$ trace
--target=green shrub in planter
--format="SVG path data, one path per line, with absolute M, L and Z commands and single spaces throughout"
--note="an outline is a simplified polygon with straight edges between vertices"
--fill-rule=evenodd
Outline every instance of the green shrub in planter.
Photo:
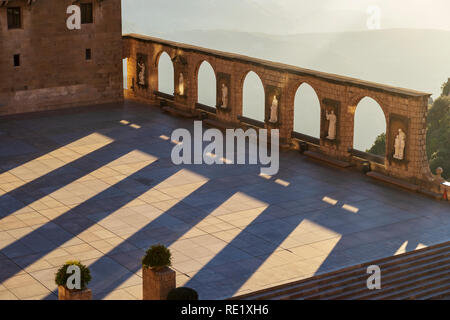
M 81 289 L 79 290 L 83 290 L 86 289 L 88 284 L 91 280 L 91 276 L 89 268 L 84 265 L 79 261 L 67 261 L 57 272 L 55 276 L 55 281 L 58 286 L 63 286 L 67 288 L 67 282 L 68 278 L 72 276 L 73 273 L 67 273 L 67 270 L 69 266 L 74 265 L 79 267 L 80 268 L 81 276 L 80 283 Z
M 170 250 L 163 245 L 155 245 L 147 250 L 145 255 L 142 260 L 143 267 L 158 270 L 171 266 L 171 255 Z
M 194 289 L 186 287 L 178 287 L 180 288 L 175 288 L 170 291 L 167 297 L 167 300 L 198 300 L 198 294 Z

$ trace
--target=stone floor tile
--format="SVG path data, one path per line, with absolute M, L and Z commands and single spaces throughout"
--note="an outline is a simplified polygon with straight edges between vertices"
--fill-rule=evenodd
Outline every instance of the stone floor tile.
M 33 137 L 16 139 L 25 151 L 29 145 L 43 152 L 40 161 L 11 150 L 0 156 L 1 169 L 5 170 L 0 176 L 0 299 L 55 299 L 54 271 L 68 260 L 79 259 L 92 268 L 94 299 L 138 299 L 142 298 L 141 259 L 148 246 L 159 243 L 169 246 L 173 252 L 173 267 L 177 272 L 177 285 L 192 286 L 205 298 L 222 298 L 290 281 L 361 261 L 394 254 L 450 240 L 450 212 L 441 203 L 392 188 L 387 189 L 352 171 L 341 171 L 307 160 L 296 152 L 282 152 L 280 158 L 280 172 L 275 179 L 263 179 L 256 168 L 244 166 L 173 166 L 169 157 L 172 146 L 159 138 L 163 134 L 169 136 L 174 127 L 191 126 L 189 120 L 175 119 L 154 109 L 127 102 L 127 109 L 114 109 L 107 113 L 97 111 L 51 116 L 40 119 L 19 119 L 8 126 L 14 130 L 27 132 L 38 123 L 43 123 Z M 130 131 L 119 122 L 125 117 L 140 119 L 141 130 Z M 57 144 L 59 149 L 50 153 L 39 143 L 42 139 Z M 336 199 L 335 205 L 324 201 L 324 197 Z

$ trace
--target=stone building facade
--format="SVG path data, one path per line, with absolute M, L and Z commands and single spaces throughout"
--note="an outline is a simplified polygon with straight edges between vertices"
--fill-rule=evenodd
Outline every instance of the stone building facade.
M 10 0 L 0 2 L 0 115 L 4 115 L 119 101 L 123 99 L 122 50 L 121 0 Z M 82 18 L 80 30 L 69 30 L 65 22 L 71 15 L 67 13 L 67 8 L 73 4 L 79 6 Z

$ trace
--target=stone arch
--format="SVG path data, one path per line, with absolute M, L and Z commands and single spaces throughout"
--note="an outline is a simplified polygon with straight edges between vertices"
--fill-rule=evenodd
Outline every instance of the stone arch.
M 158 91 L 168 94 L 173 95 L 174 93 L 174 66 L 170 55 L 163 49 L 158 55 L 156 59 L 156 64 L 158 72 Z
M 265 88 L 262 79 L 258 74 L 258 73 L 252 70 L 248 70 L 241 78 L 242 97 L 242 116 L 263 122 L 265 121 Z
M 175 54 L 174 50 L 164 47 L 159 47 L 155 49 L 154 62 L 155 67 L 157 67 L 160 59 L 161 57 L 164 53 L 168 55 L 172 62 L 174 60 Z
M 320 130 L 321 104 L 318 92 L 307 82 L 303 82 L 298 85 L 293 93 L 294 100 L 292 101 L 294 107 L 293 126 L 293 131 L 317 138 L 320 138 Z
M 372 147 L 378 136 L 384 133 L 386 136 L 387 130 L 387 115 L 385 111 L 377 100 L 369 96 L 364 96 L 357 101 L 354 117 L 353 144 L 353 149 L 359 150 L 365 152 Z M 383 151 L 381 148 L 376 154 L 382 156 L 386 156 L 386 145 Z
M 195 78 L 197 81 L 197 102 L 211 107 L 216 107 L 216 82 L 217 80 L 215 71 L 211 63 L 206 60 L 203 60 L 198 63 L 195 73 Z

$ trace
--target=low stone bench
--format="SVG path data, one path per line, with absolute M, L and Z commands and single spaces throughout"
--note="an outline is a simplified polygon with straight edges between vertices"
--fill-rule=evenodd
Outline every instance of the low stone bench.
M 419 192 L 427 196 L 437 200 L 441 200 L 443 197 L 443 195 L 435 192 L 423 189 L 420 189 Z
M 231 129 L 235 129 L 240 127 L 232 123 L 228 122 L 221 121 L 213 119 L 206 119 L 202 122 L 206 125 L 210 127 L 216 128 L 222 130 Z
M 347 168 L 352 166 L 353 165 L 349 162 L 344 161 L 335 159 L 320 153 L 312 151 L 305 151 L 304 154 L 305 155 L 316 160 L 322 161 L 335 166 L 342 168 Z
M 399 179 L 394 178 L 377 172 L 372 171 L 365 174 L 368 176 L 374 179 L 381 181 L 398 186 L 399 187 L 412 191 L 416 192 L 420 190 L 418 186 Z
M 171 106 L 164 106 L 160 108 L 165 112 L 167 112 L 175 116 L 178 116 L 186 118 L 193 118 L 197 116 L 191 112 L 183 110 L 181 110 Z

